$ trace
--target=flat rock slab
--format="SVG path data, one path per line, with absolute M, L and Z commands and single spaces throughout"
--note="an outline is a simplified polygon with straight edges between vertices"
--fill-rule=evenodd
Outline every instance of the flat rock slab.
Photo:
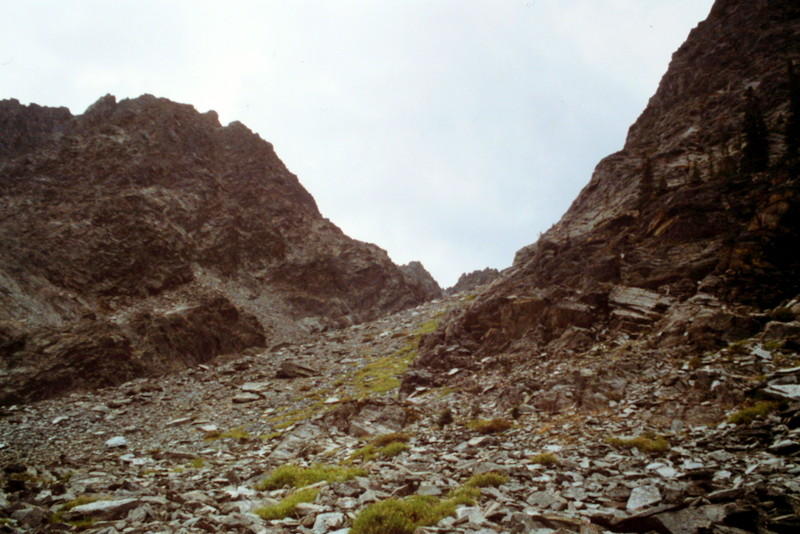
M 258 394 L 245 392 L 240 394 L 236 395 L 231 399 L 233 403 L 238 404 L 243 404 L 258 401 L 263 398 Z
M 139 505 L 139 499 L 127 499 L 103 501 L 98 501 L 74 507 L 69 511 L 64 513 L 63 517 L 68 520 L 74 520 L 82 517 L 89 516 L 97 518 L 110 519 L 118 518 Z

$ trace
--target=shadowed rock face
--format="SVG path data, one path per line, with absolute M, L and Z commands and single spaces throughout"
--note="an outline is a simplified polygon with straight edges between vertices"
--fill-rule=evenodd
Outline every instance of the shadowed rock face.
M 0 332 L 0 353 L 5 369 L 2 380 L 6 402 L 38 398 L 77 388 L 118 383 L 138 374 L 166 371 L 207 360 L 219 354 L 300 338 L 310 330 L 361 322 L 423 302 L 431 296 L 431 282 L 406 276 L 379 247 L 350 239 L 320 214 L 312 197 L 282 163 L 269 144 L 238 122 L 222 128 L 214 112 L 200 114 L 192 107 L 149 96 L 118 102 L 109 94 L 75 118 L 66 109 L 25 106 L 14 100 L 0 101 Z
M 563 348 L 572 328 L 580 328 L 588 346 L 620 334 L 667 333 L 657 343 L 670 346 L 676 343 L 718 344 L 754 332 L 752 321 L 737 319 L 736 306 L 772 307 L 800 292 L 800 256 L 796 245 L 800 240 L 800 195 L 796 162 L 786 160 L 785 126 L 790 102 L 788 64 L 800 58 L 800 4 L 787 0 L 769 2 L 717 1 L 707 20 L 701 23 L 678 50 L 649 105 L 630 130 L 624 149 L 600 161 L 589 183 L 557 224 L 533 244 L 518 251 L 513 265 L 466 309 L 453 315 L 427 342 L 418 365 L 446 368 L 466 364 L 474 354 L 494 354 L 497 350 Z M 753 89 L 769 133 L 769 167 L 762 172 L 740 172 L 745 140 L 744 126 L 747 88 Z M 692 313 L 700 313 L 693 325 Z

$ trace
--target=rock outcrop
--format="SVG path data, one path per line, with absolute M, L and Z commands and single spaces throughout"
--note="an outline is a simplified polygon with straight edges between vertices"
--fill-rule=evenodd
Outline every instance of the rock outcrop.
M 103 98 L 75 118 L 66 110 L 22 105 L 14 99 L 0 102 L 0 203 L 0 356 L 3 365 L 1 403 L 41 398 L 71 389 L 114 384 L 143 374 L 168 371 L 228 353 L 300 338 L 309 331 L 364 321 L 423 302 L 434 294 L 435 281 L 407 275 L 377 246 L 352 240 L 321 216 L 313 199 L 278 158 L 271 145 L 238 122 L 222 128 L 214 112 L 199 114 L 194 108 L 147 95 L 118 103 L 112 95 Z
M 786 129 L 798 104 L 797 77 L 789 66 L 800 58 L 800 4 L 791 1 L 755 2 L 717 1 L 707 20 L 699 24 L 676 53 L 655 95 L 629 132 L 624 149 L 600 161 L 590 181 L 558 223 L 533 244 L 518 251 L 512 267 L 466 309 L 452 316 L 427 342 L 419 365 L 445 369 L 500 351 L 554 354 L 602 343 L 613 345 L 631 336 L 657 334 L 651 342 L 665 349 L 679 345 L 714 348 L 754 333 L 761 327 L 747 313 L 776 306 L 800 293 L 800 254 L 800 182 L 796 157 L 786 148 L 793 143 Z
M 473 271 L 469 273 L 462 273 L 455 285 L 446 290 L 448 294 L 455 294 L 476 289 L 482 286 L 489 284 L 500 276 L 499 270 L 492 268 L 485 268 L 485 269 Z
M 422 292 L 422 297 L 426 300 L 431 300 L 442 296 L 443 292 L 438 283 L 419 261 L 413 261 L 405 265 L 399 266 L 410 287 L 420 288 Z

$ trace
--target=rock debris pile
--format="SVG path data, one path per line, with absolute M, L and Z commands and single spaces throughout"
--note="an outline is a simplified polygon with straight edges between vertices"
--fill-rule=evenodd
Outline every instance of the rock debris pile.
M 450 369 L 446 384 L 399 389 L 399 379 L 422 338 L 448 312 L 469 304 L 469 296 L 456 295 L 370 323 L 316 335 L 310 342 L 229 359 L 223 358 L 167 377 L 138 379 L 116 387 L 5 409 L 0 420 L 0 458 L 3 464 L 2 528 L 10 532 L 62 531 L 76 525 L 88 532 L 118 533 L 175 532 L 347 532 L 360 513 L 374 503 L 417 495 L 441 500 L 476 475 L 495 472 L 503 477 L 497 486 L 482 487 L 477 499 L 418 532 L 494 533 L 499 532 L 789 532 L 799 527 L 800 483 L 800 356 L 786 346 L 799 343 L 800 322 L 772 322 L 758 335 L 692 361 L 653 358 L 644 341 L 632 340 L 606 349 L 606 359 L 541 360 L 534 368 L 518 368 L 487 360 L 481 373 Z M 289 484 L 268 489 L 261 486 L 270 473 L 285 466 L 310 467 L 321 465 L 358 470 L 351 479 L 312 484 L 316 495 L 284 517 L 265 519 L 264 510 L 301 491 Z M 390 435 L 406 444 L 393 453 L 364 453 L 373 438 Z

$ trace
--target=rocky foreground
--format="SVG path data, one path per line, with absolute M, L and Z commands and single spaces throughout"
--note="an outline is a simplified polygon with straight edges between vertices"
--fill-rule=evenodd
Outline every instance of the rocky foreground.
M 117 387 L 4 409 L 0 418 L 0 459 L 4 468 L 0 501 L 0 530 L 7 532 L 87 531 L 109 533 L 226 532 L 347 532 L 357 516 L 377 502 L 422 494 L 431 507 L 478 480 L 479 495 L 451 508 L 451 514 L 417 532 L 598 532 L 797 532 L 800 527 L 800 428 L 797 342 L 800 328 L 788 311 L 753 337 L 689 359 L 655 358 L 645 338 L 625 337 L 576 358 L 540 359 L 522 371 L 487 357 L 479 374 L 454 367 L 439 387 L 413 387 L 413 369 L 401 386 L 400 377 L 416 354 L 421 338 L 448 312 L 467 305 L 474 296 L 460 294 L 369 323 L 319 334 L 307 344 L 274 347 L 268 352 L 224 357 L 168 377 L 137 379 Z M 310 467 L 320 464 L 337 467 L 342 477 L 301 490 L 302 481 L 270 482 L 267 475 L 284 466 Z M 297 494 L 309 501 L 275 514 L 271 507 Z M 357 532 L 406 532 L 385 527 L 365 531 L 362 524 Z M 537 388 L 524 377 L 542 379 Z M 475 474 L 498 473 L 479 480 Z

